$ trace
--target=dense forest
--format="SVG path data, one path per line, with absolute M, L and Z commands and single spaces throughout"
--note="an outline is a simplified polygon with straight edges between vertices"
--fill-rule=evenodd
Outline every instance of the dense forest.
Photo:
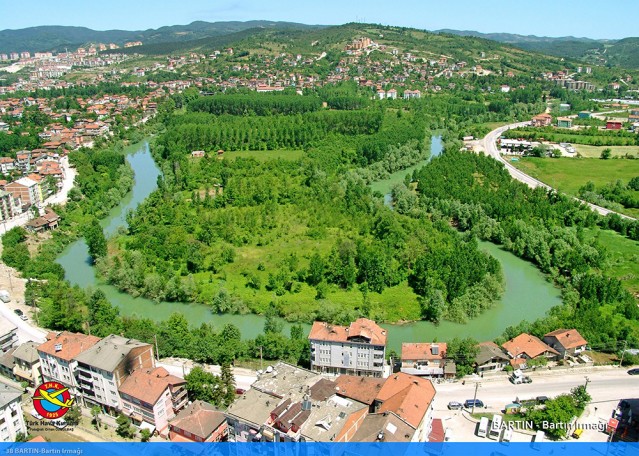
M 433 105 L 448 113 L 452 121 L 470 116 L 494 116 L 482 103 L 466 103 L 453 98 L 441 103 L 407 104 L 397 108 L 371 104 L 368 108 L 337 110 L 320 109 L 322 105 L 297 101 L 306 97 L 269 96 L 219 95 L 192 100 L 186 112 L 166 119 L 166 132 L 157 139 L 154 152 L 164 172 L 158 188 L 128 219 L 129 232 L 112 240 L 108 256 L 97 262 L 103 276 L 123 291 L 159 300 L 206 302 L 215 312 L 265 312 L 272 305 L 288 320 L 308 322 L 317 319 L 346 323 L 361 315 L 384 321 L 420 319 L 466 321 L 492 306 L 502 293 L 502 275 L 498 262 L 478 249 L 477 243 L 446 224 L 432 222 L 428 217 L 414 218 L 391 210 L 372 194 L 366 182 L 410 165 L 427 156 L 431 128 L 439 125 Z M 270 150 L 303 150 L 302 159 L 268 159 Z M 242 150 L 261 151 L 265 159 L 243 158 Z M 193 149 L 207 152 L 203 158 L 190 157 Z M 436 299 L 438 312 L 427 304 Z

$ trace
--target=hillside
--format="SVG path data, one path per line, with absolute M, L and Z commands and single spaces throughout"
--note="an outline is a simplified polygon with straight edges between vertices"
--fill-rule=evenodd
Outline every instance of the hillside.
M 111 30 L 103 31 L 98 31 L 83 27 L 59 26 L 43 26 L 14 30 L 0 30 L 0 52 L 5 53 L 12 52 L 63 51 L 65 47 L 74 48 L 91 42 L 114 43 L 121 46 L 128 41 L 141 41 L 145 44 L 172 43 L 197 40 L 203 38 L 240 32 L 244 30 L 256 28 L 276 28 L 280 29 L 295 28 L 311 28 L 322 27 L 285 22 L 261 21 L 233 22 L 211 22 L 197 21 L 187 25 L 166 26 L 161 28 L 142 31 Z
M 438 33 L 451 34 L 459 36 L 470 36 L 488 39 L 507 44 L 526 50 L 559 57 L 577 59 L 589 63 L 605 64 L 632 69 L 639 69 L 639 38 L 626 38 L 619 40 L 596 40 L 588 38 L 579 38 L 570 36 L 564 37 L 542 37 L 531 35 L 523 35 L 503 33 L 484 33 L 473 31 L 462 31 L 445 29 L 436 31 Z

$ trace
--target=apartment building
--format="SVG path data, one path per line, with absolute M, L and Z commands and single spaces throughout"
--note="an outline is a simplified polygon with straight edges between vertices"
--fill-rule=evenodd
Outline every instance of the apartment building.
M 118 390 L 124 381 L 137 369 L 146 369 L 155 367 L 155 363 L 152 345 L 115 335 L 111 335 L 100 340 L 90 348 L 76 356 L 79 387 L 80 392 L 86 406 L 98 405 L 104 407 L 109 413 L 122 410 L 122 403 Z
M 387 336 L 387 332 L 370 319 L 360 318 L 354 322 L 348 327 L 333 325 L 323 322 L 314 322 L 308 338 L 310 342 L 310 350 L 311 370 L 317 372 L 337 375 L 346 374 L 364 376 L 385 377 L 385 352 Z
M 21 406 L 22 391 L 0 382 L 0 442 L 15 442 L 17 434 L 22 434 L 27 435 L 27 430 Z

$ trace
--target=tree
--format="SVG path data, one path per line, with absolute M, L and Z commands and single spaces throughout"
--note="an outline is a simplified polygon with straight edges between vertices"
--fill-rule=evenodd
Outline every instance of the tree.
M 80 423 L 81 415 L 82 417 L 81 412 L 79 407 L 77 404 L 71 407 L 70 407 L 66 414 L 65 413 L 64 419 L 69 425 L 74 426 L 78 425 Z
M 231 370 L 231 364 L 224 362 L 221 367 L 221 374 L 220 378 L 221 386 L 222 391 L 220 395 L 221 397 L 221 403 L 226 407 L 233 403 L 235 399 L 235 380 Z
M 587 391 L 585 385 L 581 385 L 571 389 L 571 394 L 575 402 L 575 405 L 580 412 L 584 410 L 586 406 L 591 399 L 591 395 Z
M 611 155 L 611 151 L 612 152 L 610 148 L 606 148 L 602 150 L 600 157 L 602 159 L 610 159 Z
M 531 420 L 537 429 L 544 429 L 549 436 L 556 438 L 560 438 L 565 437 L 568 426 L 572 419 L 580 413 L 575 406 L 574 399 L 571 395 L 563 394 L 546 402 L 544 409 L 534 409 L 527 414 L 527 418 Z M 548 428 L 547 423 L 553 423 L 554 426 Z
M 99 258 L 106 256 L 107 252 L 107 243 L 102 229 L 97 218 L 93 218 L 89 224 L 84 228 L 84 236 L 89 250 L 89 254 L 94 262 Z
M 100 417 L 101 411 L 102 413 L 101 407 L 97 405 L 91 408 L 92 422 L 97 430 L 99 430 L 101 426 L 101 421 Z
M 116 429 L 116 433 L 120 436 L 124 438 L 133 438 L 136 432 L 135 429 L 131 424 L 131 420 L 121 413 L 116 419 L 118 426 Z
M 268 308 L 265 314 L 266 320 L 265 318 L 264 331 L 265 334 L 280 334 L 283 328 L 283 324 L 278 320 L 279 316 L 279 313 L 275 304 L 271 303 Z
M 141 442 L 148 442 L 151 436 L 151 433 L 149 429 L 145 428 L 140 431 L 140 438 Z
M 473 373 L 474 367 L 475 359 L 479 351 L 478 343 L 475 339 L 471 338 L 460 339 L 455 337 L 448 343 L 446 357 L 448 359 L 452 359 L 456 365 L 457 376 L 460 377 Z
M 201 400 L 217 405 L 221 405 L 220 390 L 221 386 L 220 378 L 206 371 L 200 366 L 196 366 L 184 377 L 187 382 L 186 387 L 190 401 Z

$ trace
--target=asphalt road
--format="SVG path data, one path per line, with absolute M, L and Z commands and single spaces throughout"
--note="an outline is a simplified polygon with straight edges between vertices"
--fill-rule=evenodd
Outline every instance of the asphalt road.
M 500 152 L 497 147 L 496 142 L 503 133 L 509 129 L 521 127 L 529 125 L 529 122 L 520 122 L 497 128 L 486 135 L 483 140 L 483 147 L 487 154 L 497 160 L 503 163 L 509 173 L 513 178 L 522 182 L 532 188 L 541 187 L 547 189 L 553 188 L 543 182 L 528 175 L 515 167 L 501 156 Z M 609 214 L 614 213 L 623 218 L 637 220 L 633 218 L 602 207 L 576 198 L 573 199 L 587 205 L 593 210 L 604 216 Z
M 588 377 L 587 390 L 592 397 L 591 405 L 597 408 L 600 415 L 606 414 L 610 416 L 620 399 L 639 397 L 639 376 L 628 376 L 626 368 L 612 368 L 604 370 L 591 372 L 563 372 L 555 374 L 550 373 L 531 373 L 532 383 L 516 385 L 509 382 L 506 375 L 499 379 L 492 379 L 488 381 L 466 381 L 465 385 L 459 382 L 436 385 L 436 396 L 434 410 L 446 410 L 448 402 L 452 401 L 463 402 L 474 397 L 475 385 L 479 383 L 477 398 L 483 401 L 486 406 L 488 412 L 497 412 L 503 410 L 504 406 L 517 400 L 533 399 L 540 396 L 552 397 L 566 393 L 576 386 L 585 385 Z

